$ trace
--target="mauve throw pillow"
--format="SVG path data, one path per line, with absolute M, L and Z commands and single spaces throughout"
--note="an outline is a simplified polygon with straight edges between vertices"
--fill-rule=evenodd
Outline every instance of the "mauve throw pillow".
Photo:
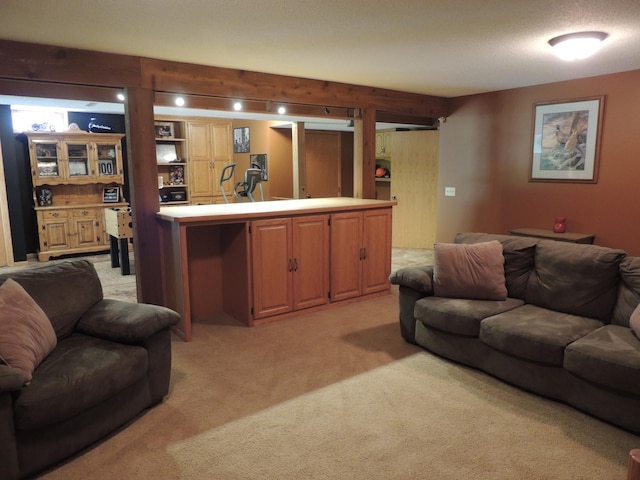
M 471 244 L 454 244 L 436 243 L 434 247 L 434 295 L 440 297 L 489 300 L 507 300 L 507 291 L 505 281 L 503 248 L 499 241 L 494 241 Z
M 51 323 L 44 312 L 19 284 L 10 278 L 0 286 L 0 355 L 6 364 L 21 371 L 23 375 L 24 384 L 31 380 L 34 371 L 40 363 L 57 345 L 57 339 Z
M 640 303 L 635 309 L 632 314 L 630 318 L 630 326 L 631 328 L 638 338 L 640 338 Z

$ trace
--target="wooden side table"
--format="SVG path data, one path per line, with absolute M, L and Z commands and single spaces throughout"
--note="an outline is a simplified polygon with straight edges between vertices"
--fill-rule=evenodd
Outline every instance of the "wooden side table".
M 511 235 L 537 238 L 584 244 L 593 244 L 595 238 L 594 234 L 577 233 L 573 232 L 556 233 L 551 230 L 532 228 L 517 228 L 519 229 L 508 230 Z

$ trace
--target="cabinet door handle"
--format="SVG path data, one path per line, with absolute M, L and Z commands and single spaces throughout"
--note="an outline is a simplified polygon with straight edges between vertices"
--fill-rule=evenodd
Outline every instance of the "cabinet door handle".
M 294 258 L 293 261 L 293 266 L 294 264 L 293 271 L 296 272 L 297 272 L 298 269 L 297 258 Z
M 292 259 L 288 259 L 288 270 L 290 273 L 293 269 L 293 266 Z
M 366 247 L 365 247 L 361 250 L 363 250 L 363 260 L 367 259 L 368 255 L 368 253 Z

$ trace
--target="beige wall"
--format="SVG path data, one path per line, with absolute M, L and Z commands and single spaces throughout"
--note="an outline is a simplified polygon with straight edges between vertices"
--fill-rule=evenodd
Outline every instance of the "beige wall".
M 640 177 L 640 144 L 637 140 L 638 135 L 637 116 L 640 103 L 640 70 L 623 73 L 458 98 L 454 102 L 453 113 L 441 127 L 438 189 L 437 241 L 451 241 L 457 232 L 470 231 L 505 233 L 510 229 L 521 227 L 551 228 L 555 216 L 567 216 L 568 231 L 596 234 L 596 244 L 623 249 L 632 255 L 640 255 L 640 194 L 638 188 Z M 598 184 L 541 183 L 528 181 L 532 146 L 533 107 L 535 103 L 570 100 L 605 94 Z M 444 197 L 444 186 L 456 186 L 456 197 Z

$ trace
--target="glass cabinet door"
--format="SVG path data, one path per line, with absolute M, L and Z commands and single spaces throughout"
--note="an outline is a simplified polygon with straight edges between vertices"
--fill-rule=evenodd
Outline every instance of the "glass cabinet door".
M 113 143 L 97 143 L 96 145 L 98 161 L 98 171 L 97 173 L 98 177 L 114 177 L 120 174 L 118 166 L 118 158 L 120 146 Z
M 34 141 L 33 146 L 35 149 L 35 154 L 37 161 L 37 170 L 34 172 L 36 177 L 43 179 L 53 179 L 60 178 L 61 174 L 58 156 L 58 142 L 38 142 Z
M 69 177 L 75 177 L 88 176 L 92 174 L 89 168 L 89 147 L 87 143 L 65 143 L 67 151 L 68 165 L 68 173 Z

